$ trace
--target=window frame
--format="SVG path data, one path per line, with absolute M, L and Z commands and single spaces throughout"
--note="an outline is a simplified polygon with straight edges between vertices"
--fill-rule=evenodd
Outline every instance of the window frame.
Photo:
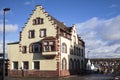
M 37 25 L 42 24 L 44 23 L 44 19 L 39 17 L 38 17 L 34 19 L 33 20 L 33 25 Z
M 41 45 L 39 44 L 33 44 L 32 47 L 32 52 L 37 53 L 41 52 Z M 38 50 L 37 52 L 35 48 L 38 48 Z
M 17 70 L 18 70 L 18 65 L 19 67 L 18 61 L 14 61 L 12 62 L 13 66 L 12 69 Z M 15 66 L 15 63 L 17 63 L 17 66 Z
M 35 70 L 39 70 L 40 68 L 40 62 L 39 61 L 33 61 L 33 69 Z M 36 68 L 35 63 L 37 63 L 38 62 L 38 66 L 37 67 L 39 68 Z
M 27 46 L 22 46 L 22 53 L 27 53 Z
M 46 29 L 40 29 L 40 36 L 42 38 L 42 37 L 46 37 Z M 42 31 L 44 31 L 42 32 Z M 44 33 L 43 33 L 44 32 Z
M 29 37 L 28 35 L 29 39 L 35 38 L 35 30 L 29 30 Z
M 62 43 L 61 50 L 62 48 L 61 52 L 62 50 L 62 53 L 67 53 L 67 47 L 66 43 Z
M 45 42 L 44 40 L 42 44 L 43 44 L 43 51 L 46 52 L 51 52 L 56 51 L 56 44 L 55 40 L 45 40 Z M 46 45 L 43 43 L 47 42 L 47 45 Z M 53 45 L 49 44 L 52 42 L 53 42 Z M 44 50 L 47 49 L 49 50 Z M 47 48 L 46 49 L 46 47 L 47 47 Z
M 62 61 L 62 70 L 67 70 L 67 62 L 66 58 L 63 58 Z
M 29 45 L 29 52 L 32 53 L 41 53 L 42 51 L 42 44 L 40 43 L 33 43 Z M 35 47 L 37 44 L 38 48 L 38 51 L 35 51 Z
M 43 18 L 38 17 L 36 18 L 37 20 L 37 24 L 43 24 Z
M 29 69 L 29 62 L 28 61 L 23 61 L 23 69 Z M 27 65 L 25 66 L 25 63 L 27 63 Z M 27 67 L 26 66 L 27 66 Z

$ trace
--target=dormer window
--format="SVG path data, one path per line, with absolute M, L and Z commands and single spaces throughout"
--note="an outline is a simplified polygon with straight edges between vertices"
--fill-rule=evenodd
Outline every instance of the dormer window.
M 35 19 L 33 19 L 33 25 L 43 24 L 43 18 L 38 17 Z

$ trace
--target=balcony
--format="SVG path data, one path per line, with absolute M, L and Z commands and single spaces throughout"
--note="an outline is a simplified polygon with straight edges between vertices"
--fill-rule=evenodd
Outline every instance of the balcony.
M 42 55 L 46 58 L 54 58 L 57 54 L 57 52 L 42 52 Z

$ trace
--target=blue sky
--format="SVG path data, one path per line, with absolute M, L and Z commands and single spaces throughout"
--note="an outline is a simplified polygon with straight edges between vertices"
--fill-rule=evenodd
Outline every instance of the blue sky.
M 99 58 L 108 57 L 106 58 L 113 57 L 120 57 L 120 35 L 119 37 L 120 31 L 120 0 L 0 0 L 0 44 L 0 52 L 2 52 L 2 34 L 3 12 L 3 8 L 8 7 L 12 10 L 6 13 L 6 42 L 14 42 L 19 41 L 19 33 L 22 29 L 22 28 L 27 21 L 30 16 L 29 14 L 33 13 L 32 12 L 32 10 L 34 10 L 36 5 L 42 5 L 48 13 L 60 21 L 65 23 L 67 26 L 71 26 L 72 24 L 76 24 L 76 28 L 81 37 L 86 43 L 86 54 L 89 50 L 89 57 L 94 58 Z

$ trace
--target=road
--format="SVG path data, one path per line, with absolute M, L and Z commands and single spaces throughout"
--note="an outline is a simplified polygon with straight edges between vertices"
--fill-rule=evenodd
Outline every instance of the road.
M 25 77 L 17 78 L 12 78 L 6 77 L 5 80 L 115 80 L 113 76 L 111 75 L 97 74 L 89 74 L 91 75 L 78 76 L 74 75 L 65 77 L 61 77 L 57 78 L 58 77 L 50 78 L 23 78 Z

